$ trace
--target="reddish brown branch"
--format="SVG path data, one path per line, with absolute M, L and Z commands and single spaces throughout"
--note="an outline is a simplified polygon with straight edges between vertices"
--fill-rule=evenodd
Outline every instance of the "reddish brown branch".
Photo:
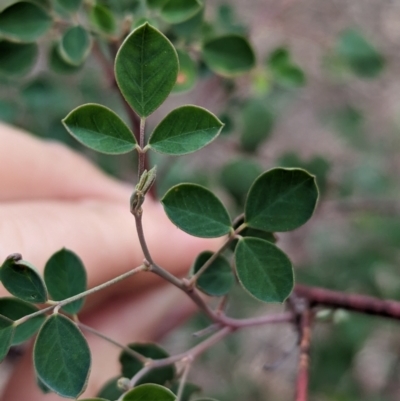
M 307 307 L 303 312 L 300 317 L 300 325 L 299 329 L 300 333 L 300 343 L 299 356 L 298 373 L 296 385 L 296 401 L 307 401 L 308 397 L 309 369 L 310 349 L 312 317 L 312 311 Z
M 376 297 L 354 294 L 347 294 L 343 292 L 334 291 L 318 287 L 310 287 L 299 284 L 295 286 L 295 293 L 298 297 L 307 299 L 309 303 L 310 307 L 322 305 L 333 308 L 340 308 L 361 313 L 386 317 L 400 320 L 400 302 L 389 300 L 382 300 Z

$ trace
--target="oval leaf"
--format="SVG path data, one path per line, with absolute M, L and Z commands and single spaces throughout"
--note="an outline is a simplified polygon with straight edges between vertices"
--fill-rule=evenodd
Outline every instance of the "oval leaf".
M 124 392 L 124 390 L 120 389 L 118 386 L 118 382 L 121 377 L 119 375 L 118 377 L 108 380 L 103 386 L 96 396 L 100 398 L 103 398 L 109 400 L 117 400 Z
M 200 290 L 209 295 L 214 296 L 222 296 L 228 293 L 234 284 L 234 278 L 229 261 L 223 256 L 219 255 L 198 279 L 196 285 Z M 196 273 L 207 261 L 213 254 L 213 252 L 205 251 L 198 255 L 193 265 L 193 272 Z
M 180 155 L 190 153 L 199 150 L 215 139 L 221 131 L 223 124 L 216 116 L 205 109 L 195 106 L 187 105 L 178 108 L 174 110 L 165 117 L 155 129 L 149 140 L 151 148 L 161 153 L 172 155 Z
M 176 401 L 176 396 L 168 389 L 159 385 L 153 384 L 143 384 L 135 388 L 124 395 L 121 399 L 121 401 L 145 401 L 149 400 L 154 401 Z
M 10 348 L 12 343 L 12 339 L 15 331 L 15 329 L 13 326 L 13 321 L 4 316 L 0 316 L 0 362 L 4 359 L 8 352 Z
M 117 26 L 116 21 L 112 12 L 106 7 L 102 5 L 96 3 L 91 10 L 89 18 L 94 27 L 103 32 L 107 34 L 111 34 L 115 32 Z
M 171 365 L 152 370 L 142 377 L 137 384 L 153 383 L 162 385 L 172 380 L 175 375 L 175 365 Z M 169 357 L 169 355 L 164 349 L 153 343 L 134 343 L 128 345 L 128 347 L 148 358 L 155 359 L 161 359 Z M 123 351 L 120 356 L 119 360 L 122 367 L 122 376 L 131 378 L 142 369 L 143 365 L 140 361 L 131 355 L 124 351 Z
M 79 9 L 82 2 L 82 0 L 55 0 L 57 4 L 67 11 L 71 12 L 75 12 Z
M 19 319 L 27 315 L 37 312 L 39 309 L 33 305 L 24 301 L 14 298 L 6 297 L 4 298 L 0 298 L 0 314 L 14 321 Z M 45 319 L 45 315 L 40 315 L 26 321 L 24 323 L 17 326 L 12 341 L 12 345 L 17 345 L 27 340 L 36 333 L 43 323 Z
M 38 47 L 35 43 L 23 44 L 13 43 L 5 41 L 0 41 L 0 73 L 9 76 L 19 76 L 28 73 L 34 65 L 37 59 L 38 53 Z
M 29 263 L 23 260 L 16 259 L 11 256 L 6 259 L 1 268 L 0 275 L 1 280 L 5 288 L 13 295 L 25 301 L 36 303 L 43 303 L 47 301 L 47 291 L 45 285 L 36 268 Z
M 291 263 L 286 254 L 270 242 L 260 239 L 248 237 L 239 241 L 235 250 L 235 259 L 237 274 L 241 285 L 252 295 L 256 298 L 264 302 L 283 302 L 290 294 L 293 288 L 294 282 L 293 271 Z
M 359 32 L 350 29 L 345 31 L 340 35 L 337 47 L 337 52 L 348 65 L 354 73 L 363 78 L 374 78 L 384 69 L 385 63 L 384 57 L 376 50 L 374 46 L 367 41 Z
M 181 23 L 189 19 L 199 12 L 203 5 L 197 0 L 169 0 L 164 6 L 161 10 L 160 16 L 167 22 L 171 24 L 176 24 Z
M 87 282 L 86 272 L 83 263 L 77 255 L 71 251 L 64 248 L 52 255 L 46 264 L 44 272 L 44 277 L 49 293 L 53 300 L 60 301 L 84 292 L 86 290 Z M 83 305 L 84 299 L 81 299 L 65 305 L 62 309 L 69 313 L 74 314 L 78 313 Z
M 18 2 L 5 9 L 0 15 L 0 35 L 12 40 L 24 42 L 34 42 L 41 36 L 47 32 L 52 23 L 52 19 L 43 8 L 29 2 Z
M 172 92 L 177 93 L 185 92 L 191 90 L 195 86 L 197 78 L 197 68 L 196 64 L 192 59 L 188 53 L 181 50 L 177 50 L 178 57 L 179 63 L 179 71 L 176 83 L 172 91 Z
M 130 130 L 122 120 L 111 110 L 104 106 L 96 104 L 86 104 L 75 109 L 68 114 L 62 121 L 68 132 L 80 142 L 90 148 L 99 152 L 109 154 L 122 154 L 132 151 L 136 145 L 136 139 Z
M 290 231 L 304 224 L 313 214 L 318 198 L 318 189 L 314 177 L 304 170 L 300 169 L 291 169 L 277 168 L 269 171 L 258 177 L 250 189 L 245 208 L 245 221 L 249 227 L 256 228 L 267 231 L 276 232 Z
M 90 351 L 87 343 L 81 332 L 71 320 L 62 315 L 55 314 L 49 317 L 40 330 L 35 343 L 33 354 L 34 364 L 36 372 L 41 381 L 53 391 L 61 396 L 71 398 L 76 398 L 85 390 L 90 369 L 91 361 Z
M 168 96 L 175 84 L 179 68 L 177 54 L 173 46 L 167 38 L 160 32 L 146 23 L 132 32 L 125 40 L 118 52 L 115 63 L 115 74 L 118 85 L 123 95 L 132 108 L 136 111 L 139 116 L 146 117 L 158 108 Z
M 203 54 L 204 60 L 211 70 L 223 76 L 232 76 L 239 75 L 248 71 L 254 67 L 255 63 L 255 55 L 253 50 L 247 40 L 241 36 L 232 34 L 212 39 L 204 44 L 203 49 Z
M 161 201 L 166 213 L 171 221 L 182 230 L 194 236 L 206 238 L 213 238 L 222 236 L 228 234 L 231 229 L 231 222 L 228 212 L 218 198 L 209 190 L 199 185 L 191 184 L 180 184 L 171 188 L 164 196 Z
M 60 56 L 59 51 L 59 45 L 57 44 L 53 44 L 50 49 L 49 56 L 49 64 L 52 70 L 60 74 L 71 74 L 76 72 L 80 70 L 82 66 L 75 66 L 64 61 L 62 57 Z
M 79 66 L 84 62 L 90 51 L 91 43 L 91 39 L 88 32 L 80 26 L 75 26 L 67 30 L 63 35 L 59 44 L 59 53 L 62 58 L 68 63 L 74 66 Z

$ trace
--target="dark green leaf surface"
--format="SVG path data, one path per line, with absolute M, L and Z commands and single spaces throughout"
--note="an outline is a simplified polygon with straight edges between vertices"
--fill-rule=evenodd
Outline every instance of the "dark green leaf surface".
M 66 118 L 62 122 L 70 134 L 75 137 L 78 141 L 92 149 L 102 153 L 111 154 L 122 154 L 132 151 L 136 145 L 136 141 L 134 136 L 124 122 L 111 110 L 104 106 L 96 104 L 86 104 L 77 108 L 70 112 Z
M 127 393 L 122 397 L 121 401 L 175 401 L 176 397 L 170 390 L 164 387 L 154 384 L 143 384 L 135 388 Z
M 79 8 L 82 2 L 82 0 L 55 0 L 62 8 L 70 12 L 76 12 Z
M 15 331 L 15 329 L 13 326 L 13 321 L 4 316 L 0 315 L 0 362 L 4 359 L 7 354 L 12 343 L 12 339 Z
M 359 32 L 350 29 L 345 31 L 340 35 L 337 47 L 338 55 L 347 63 L 354 73 L 363 78 L 374 78 L 382 71 L 385 65 L 385 61 L 382 55 L 376 50 L 374 46 L 367 41 Z
M 50 49 L 49 56 L 49 64 L 52 70 L 60 74 L 71 74 L 76 72 L 80 70 L 82 66 L 75 66 L 68 63 L 63 60 L 59 53 L 59 46 L 58 44 L 54 44 Z
M 45 394 L 51 393 L 52 392 L 51 389 L 48 388 L 39 377 L 36 377 L 36 381 L 37 385 L 41 391 Z
M 117 384 L 118 384 L 118 379 L 119 381 L 120 377 L 119 375 L 118 377 L 111 379 L 105 383 L 99 392 L 96 396 L 100 398 L 103 398 L 109 400 L 115 400 L 119 398 L 124 392 L 124 391 L 119 388 Z
M 258 100 L 254 99 L 246 103 L 243 109 L 242 116 L 242 131 L 240 139 L 241 147 L 248 152 L 255 152 L 262 142 L 268 139 L 272 131 L 274 123 L 274 116 L 270 109 L 265 104 L 263 100 Z
M 223 166 L 220 173 L 220 183 L 232 196 L 239 205 L 244 205 L 247 194 L 250 187 L 254 181 L 263 171 L 260 165 L 251 160 L 243 158 L 238 158 Z
M 212 296 L 222 296 L 228 293 L 234 284 L 234 278 L 229 261 L 223 256 L 219 255 L 215 260 L 199 278 L 197 281 L 196 286 L 205 293 Z M 196 273 L 207 261 L 213 254 L 213 252 L 205 251 L 198 255 L 193 266 L 193 273 Z
M 161 8 L 170 0 L 147 0 L 147 4 L 149 8 Z
M 304 170 L 300 169 L 289 169 L 277 168 L 268 171 L 257 178 L 249 192 L 245 208 L 245 221 L 249 227 L 256 228 L 267 231 L 278 232 L 290 231 L 302 225 L 312 216 L 318 199 L 318 191 L 314 177 Z
M 212 70 L 218 74 L 226 76 L 232 76 L 239 75 L 248 71 L 254 67 L 255 63 L 255 55 L 253 50 L 247 40 L 241 36 L 232 34 L 212 39 L 204 44 L 203 49 L 203 54 L 204 60 L 211 70 Z
M 5 9 L 0 15 L 0 35 L 12 40 L 24 42 L 34 42 L 41 36 L 47 32 L 53 22 L 51 18 L 44 9 L 30 2 L 18 2 Z
M 76 398 L 85 390 L 90 369 L 91 361 L 90 351 L 87 343 L 81 332 L 71 320 L 62 315 L 57 314 L 49 317 L 39 332 L 34 347 L 33 357 L 36 373 L 46 386 L 61 396 L 69 398 Z
M 118 52 L 115 63 L 115 74 L 118 85 L 124 97 L 134 110 L 142 117 L 147 117 L 161 105 L 170 93 L 176 82 L 179 68 L 177 54 L 174 48 L 168 39 L 161 32 L 146 23 L 134 31 L 126 38 Z
M 290 294 L 293 288 L 294 282 L 293 271 L 291 263 L 287 256 L 283 252 L 270 242 L 260 239 L 248 237 L 239 240 L 235 250 L 235 259 L 237 274 L 241 284 L 251 295 L 260 300 L 266 302 L 283 302 Z
M 223 126 L 222 122 L 213 114 L 204 108 L 190 105 L 185 105 L 174 110 L 165 117 L 155 129 L 149 140 L 151 148 L 161 153 L 172 155 L 180 155 L 194 152 L 202 148 L 215 139 L 219 134 Z
M 3 74 L 7 76 L 19 76 L 28 73 L 34 65 L 37 59 L 38 53 L 38 47 L 35 43 L 23 44 L 13 43 L 5 41 L 0 41 L 0 74 Z
M 175 375 L 175 369 L 174 365 L 167 366 L 156 369 L 149 372 L 139 380 L 138 384 L 153 383 L 162 385 L 172 380 Z M 133 350 L 151 359 L 162 359 L 170 356 L 164 349 L 153 343 L 135 343 L 127 345 Z M 141 362 L 126 352 L 122 352 L 119 359 L 122 367 L 122 375 L 129 378 L 133 377 L 143 366 L 142 362 Z
M 181 23 L 189 19 L 199 12 L 203 5 L 197 0 L 168 0 L 166 4 L 162 8 L 160 15 L 165 21 L 171 24 L 176 24 Z
M 170 220 L 177 226 L 184 231 L 192 235 L 199 237 L 210 238 L 219 237 L 228 234 L 231 229 L 231 222 L 228 212 L 218 198 L 209 190 L 199 185 L 191 184 L 180 184 L 171 188 L 164 196 L 161 201 Z
M 213 398 L 200 398 L 198 399 L 192 400 L 195 401 L 219 401 Z
M 78 401 L 110 401 L 103 398 L 87 398 L 85 399 L 81 399 Z
M 177 93 L 188 91 L 192 89 L 195 86 L 197 78 L 197 68 L 196 64 L 192 59 L 188 53 L 181 50 L 177 50 L 178 57 L 179 61 L 179 71 L 176 83 L 172 91 L 172 92 Z
M 64 59 L 64 61 L 75 66 L 79 66 L 84 62 L 90 51 L 91 43 L 91 39 L 88 32 L 80 26 L 75 26 L 68 29 L 63 35 L 59 44 L 59 52 L 60 56 Z
M 184 387 L 182 395 L 180 401 L 189 401 L 192 395 L 196 393 L 201 391 L 200 387 L 192 383 L 188 382 L 184 383 Z M 175 382 L 171 387 L 171 391 L 175 394 L 177 395 L 179 388 L 180 382 Z
M 15 298 L 7 297 L 3 298 L 0 298 L 0 314 L 14 321 L 19 319 L 27 315 L 37 312 L 38 308 L 31 304 Z M 36 333 L 43 323 L 45 319 L 45 315 L 40 315 L 30 319 L 24 323 L 17 326 L 12 341 L 12 345 L 17 345 L 27 340 Z
M 58 301 L 74 296 L 85 291 L 87 283 L 86 272 L 83 263 L 77 255 L 71 251 L 64 248 L 52 255 L 46 264 L 44 272 L 44 277 L 49 293 L 53 300 Z M 61 308 L 70 314 L 77 314 L 83 305 L 84 300 L 81 299 L 66 305 Z
M 14 296 L 28 302 L 39 303 L 43 303 L 47 301 L 47 292 L 46 287 L 36 268 L 29 263 L 23 260 L 15 260 L 9 257 L 5 261 L 2 266 L 0 272 L 0 278 L 5 288 Z
M 106 7 L 100 4 L 96 4 L 91 10 L 90 15 L 90 20 L 94 27 L 103 32 L 107 34 L 111 34 L 115 32 L 117 26 L 116 21 L 112 12 Z

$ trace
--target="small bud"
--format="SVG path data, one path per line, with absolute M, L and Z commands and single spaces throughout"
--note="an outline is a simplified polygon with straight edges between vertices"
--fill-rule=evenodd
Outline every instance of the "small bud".
M 129 379 L 125 377 L 121 377 L 117 382 L 117 387 L 122 390 L 129 390 L 131 386 L 130 385 L 130 381 Z

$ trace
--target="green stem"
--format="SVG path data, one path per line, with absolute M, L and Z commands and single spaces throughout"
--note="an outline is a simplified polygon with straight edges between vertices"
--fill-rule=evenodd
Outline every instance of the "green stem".
M 23 317 L 13 322 L 15 327 L 23 323 L 32 318 L 43 314 L 56 308 L 61 308 L 66 305 L 70 303 L 85 297 L 119 282 L 139 272 L 148 270 L 148 266 L 144 265 L 141 265 L 125 273 L 97 286 L 90 289 L 86 291 L 71 297 L 57 302 L 55 304 Z

